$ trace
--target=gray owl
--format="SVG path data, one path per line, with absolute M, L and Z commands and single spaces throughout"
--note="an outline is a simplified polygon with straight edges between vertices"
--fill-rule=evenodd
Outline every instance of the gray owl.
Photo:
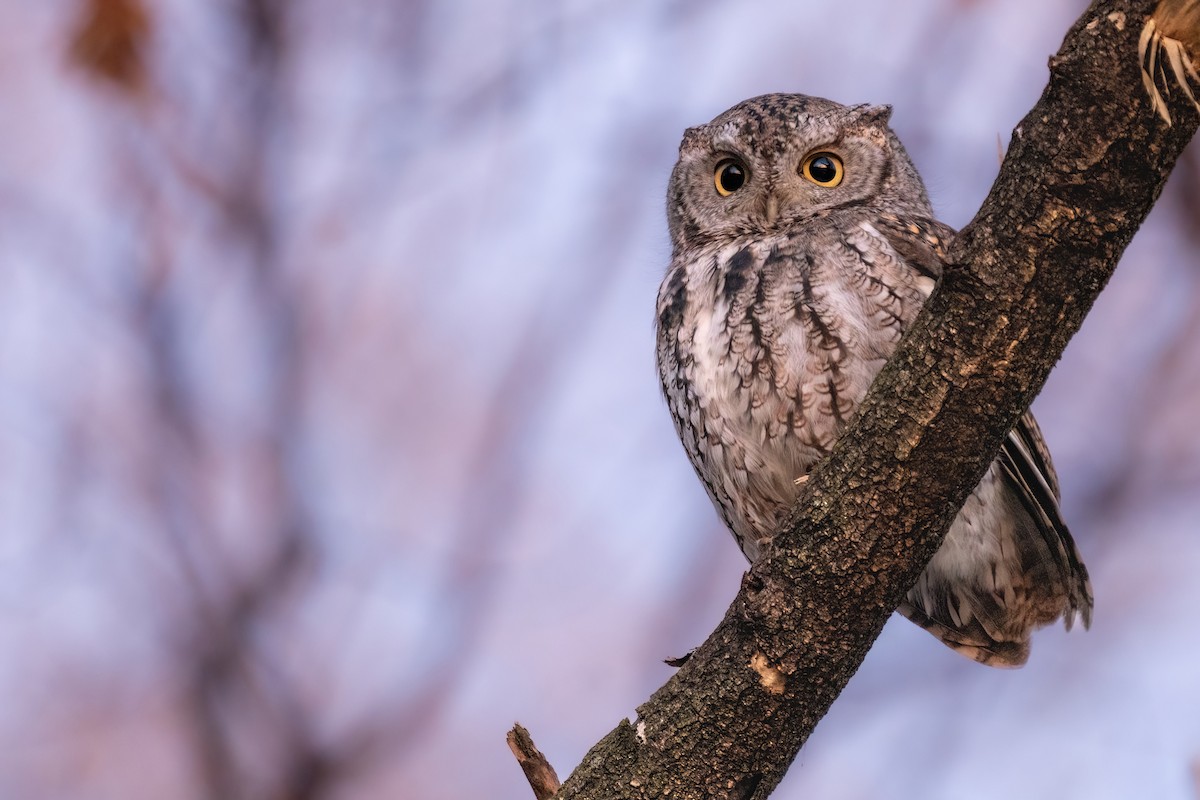
M 667 213 L 674 252 L 657 301 L 657 360 L 663 389 L 681 441 L 711 498 L 748 560 L 760 557 L 785 518 L 811 468 L 828 453 L 887 358 L 942 276 L 944 246 L 955 232 L 935 219 L 922 180 L 888 123 L 890 106 L 845 106 L 814 96 L 775 94 L 744 101 L 705 125 L 686 130 L 669 184 Z M 957 651 L 986 665 L 1019 666 L 1028 659 L 1030 631 L 1062 617 L 1069 630 L 1077 613 L 1088 626 L 1093 602 L 1086 570 L 1060 514 L 1058 482 L 1035 419 L 1026 412 L 957 517 L 943 543 L 898 610 Z

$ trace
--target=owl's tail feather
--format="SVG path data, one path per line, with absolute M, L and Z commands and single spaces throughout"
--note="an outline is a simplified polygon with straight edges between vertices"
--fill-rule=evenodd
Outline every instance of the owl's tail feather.
M 920 608 L 906 600 L 896 610 L 908 619 L 928 631 L 953 650 L 981 664 L 1001 668 L 1016 668 L 1025 665 L 1030 653 L 1030 641 L 1028 636 L 1021 641 L 999 640 L 992 637 L 977 620 L 964 628 L 952 628 L 933 619 Z

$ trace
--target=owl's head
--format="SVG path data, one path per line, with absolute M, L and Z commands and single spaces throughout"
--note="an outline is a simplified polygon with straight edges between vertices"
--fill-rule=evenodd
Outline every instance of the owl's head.
M 668 189 L 668 217 L 674 249 L 784 229 L 804 220 L 839 210 L 856 208 L 931 216 L 931 211 L 924 186 L 904 148 L 888 125 L 890 106 L 845 106 L 825 99 L 795 94 L 770 94 L 746 100 L 723 113 L 709 123 L 686 130 Z

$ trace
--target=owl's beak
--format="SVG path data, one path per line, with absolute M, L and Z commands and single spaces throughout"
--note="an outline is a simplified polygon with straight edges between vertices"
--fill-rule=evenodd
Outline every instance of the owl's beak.
M 767 224 L 773 224 L 778 216 L 779 212 L 779 197 L 773 192 L 767 192 L 764 201 L 762 210 L 764 218 Z

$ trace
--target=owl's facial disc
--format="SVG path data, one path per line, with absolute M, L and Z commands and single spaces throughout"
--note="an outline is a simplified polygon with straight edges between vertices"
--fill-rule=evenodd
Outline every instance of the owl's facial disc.
M 921 180 L 896 136 L 888 126 L 889 106 L 844 106 L 822 98 L 776 94 L 747 99 L 708 122 L 685 130 L 669 187 L 668 219 L 675 248 L 794 230 L 794 226 L 810 224 L 814 220 L 883 210 L 924 215 L 932 214 Z

